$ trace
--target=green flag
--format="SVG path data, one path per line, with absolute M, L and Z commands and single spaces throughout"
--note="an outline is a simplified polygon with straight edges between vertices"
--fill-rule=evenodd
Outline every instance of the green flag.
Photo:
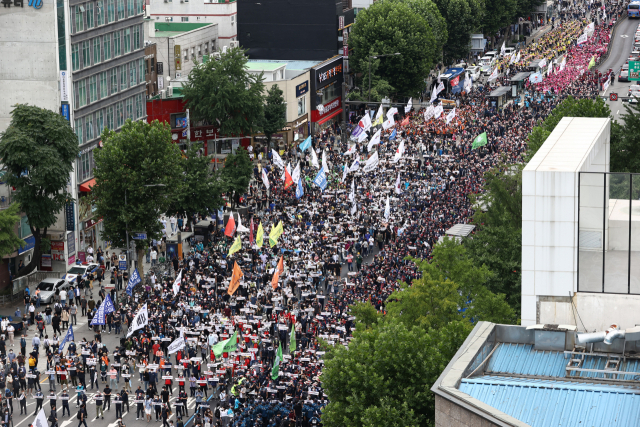
M 289 352 L 290 354 L 296 351 L 296 345 L 297 347 L 295 331 L 295 326 L 296 325 L 292 324 L 290 335 Z
M 214 345 L 213 349 L 215 357 L 218 358 L 224 353 L 230 353 L 236 350 L 237 346 L 237 331 L 228 339 L 220 342 Z
M 593 55 L 589 63 L 588 68 L 589 69 L 590 69 L 595 66 L 595 58 Z
M 280 364 L 283 359 L 283 354 L 282 347 L 281 343 L 280 343 L 278 348 L 271 373 L 271 377 L 274 381 L 278 378 L 279 374 L 279 368 Z
M 487 144 L 487 136 L 486 132 L 483 132 L 483 133 L 477 136 L 474 140 L 472 144 L 472 149 L 474 149 L 478 148 Z

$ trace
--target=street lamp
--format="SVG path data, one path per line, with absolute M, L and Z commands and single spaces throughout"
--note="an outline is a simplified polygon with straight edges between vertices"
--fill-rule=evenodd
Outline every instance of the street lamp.
M 398 52 L 395 53 L 391 54 L 376 55 L 370 56 L 368 58 L 369 84 L 368 101 L 368 103 L 370 102 L 371 82 L 371 59 L 375 59 L 385 57 L 402 55 Z

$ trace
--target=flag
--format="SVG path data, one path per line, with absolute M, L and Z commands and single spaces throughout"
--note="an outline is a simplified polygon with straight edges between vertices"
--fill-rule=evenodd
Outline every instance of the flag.
M 503 41 L 503 44 L 501 48 L 501 56 L 504 56 L 506 52 L 506 41 Z
M 283 354 L 282 347 L 281 343 L 280 343 L 278 348 L 271 373 L 271 377 L 274 381 L 278 378 L 279 374 L 279 370 L 280 364 L 283 359 Z
M 386 204 L 384 214 L 385 219 L 388 220 L 390 215 L 390 209 L 389 196 L 387 196 Z
M 314 180 L 314 183 L 318 186 L 324 191 L 324 190 L 327 186 L 327 181 L 326 176 L 324 170 L 324 168 L 321 168 L 318 174 Z
M 553 62 L 550 62 L 547 70 L 547 76 L 548 76 L 552 73 L 553 67 Z
M 492 73 L 488 78 L 488 81 L 496 80 L 499 75 L 498 67 L 495 67 Z
M 229 249 L 228 256 L 230 256 L 236 252 L 238 252 L 242 247 L 240 236 L 238 235 L 236 239 Z
M 433 103 L 436 99 L 437 101 L 438 95 L 438 91 L 437 93 L 436 88 L 434 85 L 434 88 L 433 88 L 430 100 L 430 103 Z
M 379 124 L 382 124 L 384 120 L 383 115 L 384 117 L 382 104 L 381 104 L 376 115 L 376 117 L 374 121 L 373 122 L 373 126 L 375 126 Z
M 383 125 L 383 129 L 386 130 L 394 126 L 395 124 L 395 120 L 391 117 L 384 121 L 382 125 Z
M 256 237 L 256 244 L 258 248 L 261 248 L 263 245 L 263 240 L 264 232 L 263 227 L 261 222 L 260 222 L 257 230 Z
M 541 69 L 547 65 L 547 60 L 548 59 L 544 58 L 538 63 L 538 67 Z
M 278 282 L 280 275 L 284 272 L 284 268 L 283 257 L 281 254 L 281 257 L 278 263 L 273 275 L 271 284 L 274 291 L 278 286 Z
M 390 135 L 389 137 L 389 141 L 391 141 L 395 140 L 397 133 L 396 129 L 394 129 Z
M 283 169 L 281 176 L 281 179 L 284 183 L 286 180 L 286 176 L 285 172 L 289 172 L 287 173 L 291 174 L 291 167 L 290 163 L 288 164 L 287 164 L 286 168 Z
M 519 63 L 521 59 L 521 53 L 519 50 L 517 55 L 516 62 L 517 63 Z
M 179 293 L 181 285 L 182 275 L 182 270 L 180 270 L 180 271 L 174 282 L 172 289 L 173 289 L 174 296 L 175 296 Z
M 516 54 L 514 53 L 516 52 L 512 53 L 509 63 L 510 65 L 514 63 L 515 63 L 516 59 Z
M 96 312 L 96 313 L 91 322 L 91 325 L 106 325 L 106 315 L 110 313 L 115 312 L 115 308 L 113 303 L 109 294 L 107 294 L 105 300 L 101 304 Z
M 437 85 L 436 94 L 438 94 L 445 89 L 445 87 L 443 83 L 443 82 L 440 81 L 438 87 Z
M 354 202 L 355 200 L 355 180 L 352 180 L 351 187 L 351 191 L 349 195 L 349 201 Z
M 400 126 L 405 126 L 409 124 L 410 120 L 409 116 L 406 116 L 402 121 L 400 124 L 402 125 Z
M 610 83 L 610 79 L 607 79 L 605 83 L 603 85 L 603 91 L 605 94 L 608 89 Z
M 249 243 L 251 247 L 254 243 L 254 234 L 255 228 L 254 224 L 253 217 L 252 217 L 250 222 Z
M 354 172 L 358 170 L 360 166 L 360 160 L 358 155 L 355 160 L 354 160 L 352 164 L 349 168 L 349 172 Z
M 302 180 L 300 179 L 299 178 L 298 183 L 296 188 L 296 192 L 295 194 L 297 199 L 300 199 L 304 194 L 303 186 L 302 184 Z
M 315 167 L 319 169 L 320 168 L 315 150 L 312 148 L 310 148 L 311 156 L 311 164 Z
M 294 182 L 291 176 L 287 170 L 285 169 L 284 173 L 285 175 L 284 188 L 285 190 L 289 188 Z
M 469 73 L 465 73 L 465 77 L 464 88 L 468 93 L 471 90 L 473 82 L 473 79 L 467 74 Z
M 238 224 L 236 230 L 238 233 L 243 232 L 249 232 L 249 229 L 242 225 L 240 212 L 239 214 L 238 217 Z
M 285 165 L 282 159 L 278 153 L 274 150 L 272 148 L 272 155 L 273 163 L 281 169 L 282 169 L 286 166 Z
M 446 119 L 446 123 L 448 124 L 455 118 L 456 114 L 456 109 L 455 107 L 447 114 Z
M 590 69 L 595 66 L 595 56 L 592 56 L 592 57 L 589 63 L 588 68 L 589 69 Z
M 353 201 L 352 207 L 350 212 L 353 216 L 356 213 L 357 207 L 356 203 L 354 202 Z
M 369 114 L 365 114 L 359 123 L 359 127 L 360 127 L 366 132 L 372 127 L 371 116 L 370 118 Z
M 370 150 L 371 152 L 372 147 L 377 144 L 380 144 L 381 130 L 378 130 L 369 142 L 367 147 L 369 152 Z
M 229 219 L 228 219 L 224 234 L 229 237 L 232 237 L 235 232 L 236 229 L 234 217 L 232 212 L 230 212 Z
M 564 57 L 561 63 L 560 67 L 560 71 L 563 71 L 565 69 L 566 65 L 566 57 Z
M 243 273 L 240 268 L 236 261 L 234 264 L 232 275 L 228 289 L 228 293 L 229 295 L 233 295 L 239 286 L 240 282 L 240 280 L 243 276 Z
M 404 154 L 405 149 L 404 146 L 404 140 L 401 140 L 399 145 L 394 156 L 393 163 L 397 162 L 401 159 Z
M 400 176 L 400 172 L 398 172 L 397 180 L 396 181 L 395 190 L 396 194 L 400 194 L 402 193 L 401 186 Z
M 310 147 L 311 147 L 312 141 L 311 142 L 312 137 L 310 136 L 309 136 L 299 145 L 300 150 L 303 152 Z
M 356 153 L 356 144 L 354 144 L 342 155 L 348 155 Z
M 534 73 L 529 76 L 529 82 L 532 83 L 538 83 L 542 82 L 543 78 L 541 74 L 542 73 Z
M 443 112 L 444 110 L 442 105 L 439 105 L 435 107 L 433 111 L 433 117 L 436 119 L 438 119 Z
M 387 111 L 386 115 L 387 119 L 393 119 L 394 113 L 395 115 L 398 111 L 399 110 L 395 107 L 392 107 Z
M 128 328 L 127 339 L 136 331 L 145 327 L 148 323 L 148 313 L 147 304 L 145 303 L 135 316 Z
M 368 159 L 364 166 L 364 172 L 369 172 L 375 169 L 378 165 L 379 161 L 378 153 L 376 150 L 373 155 Z
M 59 351 L 62 352 L 67 342 L 73 342 L 74 340 L 74 335 L 72 327 L 74 325 L 70 324 L 68 329 L 64 337 L 59 346 Z
M 268 178 L 268 176 L 265 168 L 262 168 L 262 175 L 261 173 L 262 180 L 266 188 L 269 189 L 270 185 Z
M 577 40 L 577 44 L 580 45 L 587 42 L 588 40 L 588 38 L 587 33 L 583 33 L 583 34 L 579 36 Z
M 136 268 L 130 277 L 128 281 L 126 289 L 126 293 L 130 296 L 132 296 L 132 291 L 135 286 L 141 282 L 141 279 L 139 274 L 137 268 Z
M 296 346 L 297 348 L 295 329 L 295 324 L 292 324 L 291 332 L 290 333 L 289 352 L 291 353 L 296 351 Z
M 412 98 L 410 98 L 407 104 L 404 108 L 404 110 L 405 114 L 409 113 L 412 107 Z
M 352 139 L 357 140 L 362 133 L 364 133 L 364 129 L 359 126 L 355 126 L 353 129 L 353 130 L 350 137 Z
M 300 178 L 301 175 L 300 162 L 298 162 L 295 169 L 293 171 L 291 175 L 292 181 L 295 183 L 297 183 Z
M 344 183 L 346 179 L 349 169 L 347 164 L 345 163 L 343 166 L 343 170 L 342 181 L 340 182 Z
M 167 353 L 169 355 L 174 353 L 180 350 L 185 347 L 185 340 L 182 334 L 180 334 L 182 335 L 175 340 L 168 346 Z
M 237 337 L 238 331 L 237 333 L 237 329 L 232 336 L 228 339 L 220 342 L 214 345 L 213 348 L 214 354 L 216 358 L 220 357 L 225 353 L 231 353 L 237 350 Z
M 424 115 L 424 120 L 427 121 L 431 119 L 433 117 L 434 113 L 434 107 L 435 106 L 431 105 L 425 110 Z
M 326 152 L 323 148 L 322 155 L 322 167 L 325 171 L 325 172 L 329 171 L 329 169 L 327 165 L 326 154 Z
M 33 423 L 33 427 L 48 427 L 48 422 L 46 414 L 44 409 L 42 407 L 41 409 L 38 413 Z
M 280 220 L 276 227 L 272 227 L 272 228 L 269 235 L 269 242 L 271 247 L 275 246 L 276 245 L 279 238 L 282 235 L 283 231 L 283 224 Z
M 487 144 L 487 136 L 486 132 L 483 132 L 483 133 L 477 136 L 474 140 L 472 144 L 472 149 L 474 149 L 478 148 Z

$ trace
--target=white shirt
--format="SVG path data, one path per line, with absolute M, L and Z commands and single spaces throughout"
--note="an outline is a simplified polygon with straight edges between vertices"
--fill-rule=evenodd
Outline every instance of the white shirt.
M 67 292 L 65 290 L 61 290 L 60 293 L 60 299 L 62 300 L 66 300 L 67 298 Z
M 92 254 L 93 254 L 93 248 L 90 246 L 88 246 L 87 251 L 87 253 Z
M 156 260 L 157 258 L 157 252 L 154 250 L 153 250 L 150 255 L 150 256 L 152 260 Z

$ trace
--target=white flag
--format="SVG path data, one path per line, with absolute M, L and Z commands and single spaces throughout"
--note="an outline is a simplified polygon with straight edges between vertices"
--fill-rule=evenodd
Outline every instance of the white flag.
M 322 155 L 322 167 L 326 174 L 329 170 L 329 168 L 327 166 L 326 153 L 324 149 L 323 148 Z
M 33 424 L 34 427 L 48 427 L 48 422 L 46 414 L 43 408 L 41 408 L 34 421 Z
M 144 305 L 138 312 L 133 319 L 130 325 L 128 330 L 127 337 L 128 338 L 136 331 L 145 327 L 148 323 L 148 315 L 147 304 L 145 303 Z
M 185 342 L 184 338 L 181 333 L 181 336 L 172 342 L 169 346 L 167 350 L 167 354 L 172 354 L 180 350 L 185 347 Z
M 361 143 L 365 141 L 367 139 L 368 135 L 366 132 L 362 132 L 358 137 L 358 138 L 357 142 Z
M 378 153 L 376 150 L 373 155 L 368 159 L 364 166 L 364 170 L 365 172 L 369 172 L 375 169 L 378 165 L 379 161 Z
M 381 130 L 378 130 L 369 142 L 368 147 L 367 147 L 370 152 L 373 146 L 373 145 L 380 144 Z
M 370 118 L 369 114 L 365 114 L 361 120 L 360 120 L 359 124 L 363 129 L 367 133 L 372 126 L 371 118 Z
M 266 170 L 265 168 L 262 168 L 262 178 L 263 182 L 267 189 L 269 189 L 270 186 Z
M 431 105 L 425 110 L 424 115 L 425 122 L 431 119 L 433 117 L 434 113 L 434 107 L 435 106 Z
M 390 211 L 389 196 L 387 196 L 386 205 L 385 209 L 384 214 L 385 219 L 388 220 L 390 215 Z
M 412 98 L 410 98 L 407 104 L 404 108 L 405 114 L 409 113 L 412 107 Z
M 296 183 L 299 181 L 301 173 L 300 167 L 300 163 L 298 162 L 295 169 L 293 171 L 291 175 L 293 182 Z
M 610 79 L 607 79 L 603 86 L 603 92 L 606 92 L 610 84 Z
M 465 80 L 464 87 L 465 91 L 469 92 L 472 87 L 473 81 L 472 83 L 472 78 L 469 76 L 467 71 L 465 74 Z
M 344 183 L 346 179 L 349 169 L 348 165 L 346 162 L 343 166 L 343 172 L 342 181 L 340 182 Z
M 497 78 L 499 74 L 498 67 L 495 67 L 492 73 L 488 78 L 488 81 L 492 81 L 496 79 L 498 79 Z
M 398 111 L 396 107 L 392 107 L 387 111 L 386 115 L 387 119 L 393 119 L 394 113 L 395 115 Z
M 358 155 L 354 160 L 352 164 L 349 169 L 349 172 L 354 172 L 358 170 L 360 166 L 360 160 Z
M 284 183 L 286 179 L 286 175 L 284 169 L 281 176 L 281 179 Z M 286 167 L 286 171 L 291 175 L 291 167 L 290 162 Z
M 566 65 L 566 57 L 564 57 L 561 63 L 560 67 L 560 71 L 563 71 L 565 69 Z
M 400 172 L 399 172 L 397 177 L 395 189 L 396 194 L 400 194 L 402 193 L 401 186 L 400 176 Z
M 344 155 L 348 155 L 355 154 L 356 152 L 356 144 L 354 144 L 347 150 L 348 151 L 342 154 Z M 364 132 L 363 133 L 364 135 Z
M 438 119 L 443 112 L 443 107 L 442 105 L 438 105 L 438 106 L 434 108 L 433 117 L 436 119 Z
M 501 55 L 504 56 L 506 52 L 506 44 L 505 46 L 506 41 L 503 41 L 503 44 L 501 48 Z
M 588 41 L 588 37 L 586 32 L 584 33 L 578 37 L 577 44 L 579 45 L 587 42 Z
M 373 122 L 376 123 L 380 119 L 383 117 L 383 110 L 382 103 L 380 106 Z
M 313 147 L 310 147 L 311 157 L 311 164 L 318 169 L 320 169 L 320 168 L 315 150 L 314 151 Z
M 440 81 L 436 91 L 436 94 L 438 94 L 445 89 L 445 87 L 443 83 L 443 82 Z
M 391 118 L 389 118 L 385 121 L 383 123 L 383 129 L 386 130 L 394 126 L 396 124 L 392 116 Z
M 283 161 L 279 154 L 274 150 L 272 148 L 272 153 L 273 163 L 281 169 L 284 169 L 285 166 Z
M 243 227 L 241 220 L 241 216 L 239 212 L 238 217 L 238 224 L 236 228 L 236 231 L 239 232 L 249 232 L 250 230 L 244 226 Z
M 548 76 L 552 73 L 553 67 L 553 62 L 550 62 L 547 70 L 547 76 Z
M 350 212 L 353 216 L 356 213 L 357 207 L 356 203 L 354 202 L 352 205 L 352 207 Z
M 509 63 L 510 65 L 516 62 L 516 56 L 515 51 L 513 54 L 512 52 Z
M 438 94 L 436 90 L 436 87 L 434 86 L 431 96 L 430 101 L 430 103 L 432 103 L 438 98 Z
M 547 65 L 547 59 L 545 58 L 543 58 L 539 63 L 538 65 L 541 69 Z
M 456 114 L 456 109 L 455 107 L 447 114 L 446 119 L 446 123 L 448 124 L 455 118 Z
M 182 270 L 180 270 L 180 271 L 174 282 L 173 287 L 173 291 L 175 297 L 178 293 L 179 293 L 181 284 L 182 274 Z M 240 220 L 240 215 L 239 218 Z
M 405 149 L 404 146 L 404 140 L 401 140 L 399 145 L 396 151 L 393 161 L 394 163 L 399 161 L 402 157 L 404 154 Z
M 516 62 L 519 63 L 521 59 L 521 53 L 522 52 L 518 51 L 517 58 L 516 57 Z
M 351 188 L 351 192 L 349 196 L 349 201 L 354 202 L 355 200 L 355 187 L 354 180 L 352 180 Z

